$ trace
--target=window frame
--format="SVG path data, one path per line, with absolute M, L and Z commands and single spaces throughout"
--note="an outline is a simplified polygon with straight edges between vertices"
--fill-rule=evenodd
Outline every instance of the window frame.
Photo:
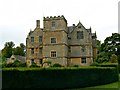
M 87 62 L 87 61 L 86 57 L 82 57 L 81 60 L 81 61 L 82 64 L 86 64 Z
M 42 38 L 44 37 L 40 36 L 39 37 L 39 42 L 42 42 Z
M 57 57 L 57 53 L 54 49 L 54 52 L 53 49 L 50 53 L 50 57 L 52 58 L 56 58 Z
M 56 24 L 55 20 L 54 22 L 53 20 L 51 23 L 52 28 L 55 28 Z
M 51 37 L 50 40 L 51 44 L 56 44 L 57 43 L 57 39 L 55 37 Z M 55 42 L 52 42 L 52 39 L 55 39 Z
M 34 42 L 34 37 L 32 35 L 31 40 L 31 42 Z
M 31 48 L 31 53 L 33 56 L 34 52 L 34 48 Z
M 42 52 L 43 48 L 41 46 L 39 49 L 39 53 L 42 54 Z
M 82 31 L 77 31 L 77 39 L 84 39 L 84 32 Z

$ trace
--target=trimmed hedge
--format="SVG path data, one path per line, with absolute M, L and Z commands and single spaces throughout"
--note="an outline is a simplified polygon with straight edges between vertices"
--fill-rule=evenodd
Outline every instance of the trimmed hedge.
M 20 68 L 22 69 L 14 68 L 4 68 L 2 72 L 2 88 L 36 88 L 54 89 L 59 88 L 59 89 L 74 88 L 79 88 L 86 87 L 90 86 L 99 85 L 105 84 L 113 82 L 118 81 L 118 72 L 116 68 L 114 67 L 84 67 L 78 68 L 80 67 L 74 68 L 76 67 L 69 68 L 71 67 L 67 68 L 61 67 L 63 68 L 32 68 L 24 69 Z
M 104 64 L 100 64 L 97 66 L 106 67 L 114 67 L 118 68 L 118 63 L 106 63 Z

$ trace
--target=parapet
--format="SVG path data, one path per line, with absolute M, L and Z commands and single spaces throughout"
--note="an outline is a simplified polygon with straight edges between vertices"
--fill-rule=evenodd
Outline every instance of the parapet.
M 64 19 L 67 24 L 67 21 L 63 15 L 60 16 L 48 16 L 50 17 L 46 16 L 48 17 L 43 17 L 44 22 L 45 21 L 56 20 L 63 20 Z

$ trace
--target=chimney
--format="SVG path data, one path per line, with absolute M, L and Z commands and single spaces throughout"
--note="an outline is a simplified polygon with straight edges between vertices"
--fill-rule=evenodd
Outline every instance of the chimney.
M 40 20 L 36 20 L 36 27 L 40 28 Z

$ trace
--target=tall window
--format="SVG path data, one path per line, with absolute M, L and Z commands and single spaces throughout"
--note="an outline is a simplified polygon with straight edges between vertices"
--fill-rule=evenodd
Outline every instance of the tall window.
M 83 39 L 84 38 L 83 31 L 77 31 L 77 39 Z
M 34 48 L 31 48 L 31 54 L 34 54 Z
M 40 47 L 40 54 L 42 54 L 42 47 Z
M 39 42 L 42 42 L 42 36 L 39 36 Z
M 86 58 L 81 58 L 81 63 L 86 64 Z
M 56 51 L 51 51 L 51 57 L 56 57 Z
M 34 42 L 34 37 L 31 37 L 31 42 Z
M 55 21 L 52 21 L 52 27 L 55 27 Z
M 56 38 L 51 38 L 51 43 L 56 43 Z
M 34 62 L 34 59 L 31 59 L 31 64 L 35 63 Z
M 85 46 L 82 46 L 81 48 L 82 52 L 85 52 Z
M 40 64 L 44 63 L 43 62 L 42 58 L 41 60 L 40 58 Z

